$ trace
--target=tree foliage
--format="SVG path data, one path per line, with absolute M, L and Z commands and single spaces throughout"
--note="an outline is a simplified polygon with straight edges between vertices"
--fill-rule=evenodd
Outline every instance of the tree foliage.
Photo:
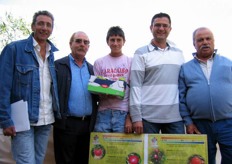
M 31 33 L 30 26 L 23 18 L 16 18 L 10 13 L 6 12 L 5 15 L 5 17 L 3 18 L 0 17 L 0 51 L 9 43 L 16 40 L 25 38 L 27 36 Z

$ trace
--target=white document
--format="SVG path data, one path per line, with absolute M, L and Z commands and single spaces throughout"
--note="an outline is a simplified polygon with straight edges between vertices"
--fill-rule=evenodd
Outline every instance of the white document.
M 30 129 L 30 124 L 28 114 L 28 106 L 27 101 L 26 101 L 21 100 L 11 104 L 11 118 L 13 121 L 15 128 L 16 132 L 18 132 L 25 131 Z M 2 129 L 0 129 L 0 134 L 2 134 Z
M 16 132 L 18 132 L 25 131 L 30 129 L 30 125 L 28 113 L 28 106 L 27 101 L 19 100 L 21 101 L 16 102 L 11 104 L 11 117 L 14 123 L 15 128 Z

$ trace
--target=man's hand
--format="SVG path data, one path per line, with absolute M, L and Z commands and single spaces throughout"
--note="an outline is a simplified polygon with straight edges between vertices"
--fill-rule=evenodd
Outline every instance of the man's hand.
M 133 129 L 136 134 L 142 134 L 143 132 L 143 125 L 142 121 L 137 121 L 139 122 L 134 122 L 133 125 Z
M 16 133 L 15 128 L 16 127 L 13 126 L 3 129 L 3 132 L 4 136 L 12 136 L 10 137 L 16 136 Z
M 126 133 L 132 133 L 132 122 L 129 114 L 127 114 L 125 122 L 124 131 Z
M 187 134 L 202 134 L 200 132 L 194 124 L 189 124 L 191 125 L 186 126 L 186 130 Z

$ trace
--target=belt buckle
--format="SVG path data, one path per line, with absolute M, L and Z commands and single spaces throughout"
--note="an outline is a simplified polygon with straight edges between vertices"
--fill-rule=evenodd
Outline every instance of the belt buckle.
M 83 122 L 85 120 L 85 116 L 83 116 L 82 119 Z

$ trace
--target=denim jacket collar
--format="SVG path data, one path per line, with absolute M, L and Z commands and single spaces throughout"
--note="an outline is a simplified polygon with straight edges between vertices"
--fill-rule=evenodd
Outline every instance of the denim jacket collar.
M 28 37 L 26 46 L 25 47 L 25 51 L 30 52 L 32 52 L 34 48 L 33 45 L 33 37 L 34 33 L 33 33 Z M 51 48 L 51 52 L 54 52 L 58 51 L 58 50 L 53 43 L 49 40 L 46 41 L 50 44 Z

